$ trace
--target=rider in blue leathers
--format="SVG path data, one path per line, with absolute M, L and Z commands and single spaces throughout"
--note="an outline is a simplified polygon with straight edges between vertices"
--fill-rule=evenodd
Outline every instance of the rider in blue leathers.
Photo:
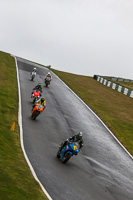
M 78 134 L 71 137 L 65 140 L 65 142 L 61 144 L 59 151 L 61 152 L 62 148 L 67 145 L 70 143 L 68 142 L 78 142 L 80 146 L 80 150 L 83 146 L 83 134 L 84 133 L 80 132 Z

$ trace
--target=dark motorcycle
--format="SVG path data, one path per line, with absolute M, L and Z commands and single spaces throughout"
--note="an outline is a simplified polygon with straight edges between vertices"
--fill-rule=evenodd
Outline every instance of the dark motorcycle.
M 61 163 L 65 163 L 72 157 L 70 156 L 77 155 L 79 152 L 79 144 L 76 142 L 69 142 L 68 145 L 64 146 L 60 152 L 60 148 L 59 151 L 57 153 L 57 158 L 58 158 L 63 162 Z

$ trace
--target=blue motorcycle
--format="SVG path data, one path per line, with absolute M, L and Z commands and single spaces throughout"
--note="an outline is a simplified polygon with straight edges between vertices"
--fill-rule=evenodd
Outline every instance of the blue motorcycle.
M 70 142 L 65 146 L 64 146 L 60 152 L 60 149 L 57 153 L 57 158 L 58 158 L 63 162 L 61 163 L 65 163 L 72 157 L 70 156 L 77 155 L 79 152 L 79 144 L 76 142 Z

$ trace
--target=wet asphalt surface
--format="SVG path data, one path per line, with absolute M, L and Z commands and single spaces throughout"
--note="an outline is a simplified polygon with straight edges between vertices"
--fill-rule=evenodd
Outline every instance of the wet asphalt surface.
M 22 105 L 22 118 L 24 138 L 24 145 L 26 153 L 39 179 L 53 200 L 129 200 L 133 200 L 133 161 L 129 155 L 124 150 L 98 119 L 57 77 L 52 73 L 53 78 L 50 86 L 46 88 L 43 80 L 49 69 L 47 69 L 19 58 L 17 58 L 19 71 Z M 57 154 L 59 144 L 69 137 L 80 131 L 84 132 L 84 146 L 78 155 L 73 157 L 65 164 L 61 163 L 56 157 L 56 152 Z M 46 99 L 46 108 L 44 111 L 35 121 L 31 119 L 31 111 L 32 107 L 31 92 L 34 86 L 36 86 L 39 82 L 43 83 L 43 95 Z M 37 76 L 34 81 L 30 81 L 30 72 L 35 66 L 37 69 Z

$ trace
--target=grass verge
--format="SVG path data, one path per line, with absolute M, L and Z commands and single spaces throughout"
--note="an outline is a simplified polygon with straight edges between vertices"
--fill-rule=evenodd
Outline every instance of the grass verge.
M 62 79 L 80 98 L 98 115 L 107 126 L 114 134 L 130 153 L 132 156 L 133 154 L 133 99 L 118 92 L 101 84 L 92 78 L 92 77 L 77 75 L 56 70 L 54 69 L 50 69 Z
M 41 189 L 38 183 L 34 179 L 28 166 L 23 155 L 20 145 L 19 133 L 18 120 L 18 95 L 17 86 L 16 73 L 15 62 L 14 58 L 4 52 L 0 52 L 0 199 L 5 200 L 42 200 L 47 199 Z M 15 121 L 15 131 L 10 131 L 11 126 Z

